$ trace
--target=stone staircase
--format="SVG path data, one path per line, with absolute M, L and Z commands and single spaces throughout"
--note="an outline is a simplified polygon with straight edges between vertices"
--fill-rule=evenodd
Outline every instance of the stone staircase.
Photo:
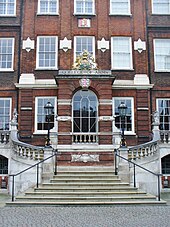
M 128 183 L 122 182 L 119 176 L 114 175 L 113 171 L 109 170 L 79 170 L 73 171 L 59 171 L 56 176 L 53 176 L 49 183 L 43 183 L 39 188 L 35 188 L 26 192 L 21 196 L 17 196 L 14 202 L 7 202 L 6 205 L 9 206 L 49 206 L 72 205 L 139 205 L 137 204 L 144 205 L 163 205 L 167 203 L 164 201 L 157 201 L 155 196 L 146 193 L 130 186 Z

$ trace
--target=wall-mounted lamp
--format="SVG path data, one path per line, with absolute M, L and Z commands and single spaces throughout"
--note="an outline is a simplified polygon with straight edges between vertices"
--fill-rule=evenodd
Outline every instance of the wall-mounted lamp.
M 125 126 L 125 120 L 126 116 L 127 108 L 126 104 L 123 102 L 122 101 L 118 107 L 119 114 L 121 121 L 121 125 L 122 133 L 121 138 L 122 136 L 121 141 L 121 147 L 126 147 L 125 134 L 124 136 Z

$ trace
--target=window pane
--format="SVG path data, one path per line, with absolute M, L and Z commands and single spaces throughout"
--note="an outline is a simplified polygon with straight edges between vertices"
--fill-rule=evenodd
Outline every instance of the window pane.
M 0 69 L 10 69 L 8 70 L 12 69 L 13 49 L 13 39 L 9 38 L 10 39 L 6 38 L 0 38 Z
M 90 14 L 94 13 L 94 0 L 78 0 L 74 1 L 76 2 L 76 8 L 75 6 L 76 10 L 76 13 L 85 14 Z
M 49 101 L 54 106 L 54 110 L 55 110 L 55 98 L 46 97 L 44 98 L 40 98 L 39 96 L 37 103 L 37 130 L 47 130 L 48 128 L 48 121 L 46 117 L 45 110 L 44 112 L 44 107 L 47 103 Z M 54 127 L 54 111 L 53 113 L 50 119 L 50 129 Z
M 94 53 L 94 51 L 93 47 L 94 49 L 93 42 L 93 37 L 76 37 L 76 56 L 80 55 L 84 50 L 87 50 L 93 57 Z
M 129 0 L 111 0 L 111 6 L 110 4 L 111 10 L 110 8 L 111 14 L 113 13 L 114 14 L 128 14 L 130 13 L 130 9 L 129 4 L 130 4 Z
M 113 68 L 122 69 L 130 69 L 132 64 L 131 59 L 131 52 L 132 52 L 130 44 L 130 38 L 128 37 L 113 37 L 112 40 L 112 47 L 113 51 L 112 56 L 112 66 Z
M 119 111 L 118 108 L 121 103 L 122 102 L 126 104 L 127 108 L 125 120 L 125 131 L 130 131 L 134 130 L 132 128 L 132 122 L 133 124 L 132 119 L 132 99 L 123 99 L 115 98 L 114 101 L 114 114 L 116 115 L 115 122 L 115 126 L 120 129 L 121 129 L 122 125 L 121 127 L 121 119 L 119 115 Z
M 0 0 L 0 15 L 9 15 L 7 16 L 14 15 L 15 13 L 15 4 L 16 0 Z
M 169 14 L 170 12 L 170 1 L 168 0 L 153 0 L 153 13 L 160 14 Z
M 155 59 L 155 70 L 170 71 L 170 39 L 156 39 L 155 42 L 155 51 L 154 55 Z
M 96 132 L 97 128 L 97 98 L 95 94 L 89 90 L 85 91 L 79 90 L 75 95 L 73 99 L 73 128 L 74 132 Z
M 159 112 L 160 118 L 160 130 L 168 130 L 169 132 L 170 128 L 170 99 L 159 99 L 157 103 L 158 103 L 158 106 L 157 107 Z
M 0 102 L 0 130 L 9 130 L 10 116 L 11 111 L 10 106 L 11 100 L 9 99 L 2 99 L 1 97 Z
M 39 37 L 39 63 L 38 67 L 45 68 L 56 68 L 56 51 L 56 37 Z
M 57 6 L 58 0 L 40 0 L 39 5 L 40 3 L 40 13 L 49 14 L 57 13 L 58 11 Z
M 162 173 L 165 174 L 170 174 L 170 155 L 168 155 L 166 156 L 161 159 L 162 167 Z

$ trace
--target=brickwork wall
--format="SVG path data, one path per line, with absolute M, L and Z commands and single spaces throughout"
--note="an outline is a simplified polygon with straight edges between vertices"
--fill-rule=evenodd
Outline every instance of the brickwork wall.
M 59 16 L 51 16 L 37 15 L 37 1 L 26 1 L 25 4 L 23 39 L 25 39 L 29 36 L 30 38 L 35 40 L 35 48 L 36 44 L 37 36 L 44 35 L 51 35 L 58 36 L 59 40 L 66 38 L 72 41 L 72 49 L 65 53 L 63 50 L 59 50 L 58 61 L 59 69 L 71 69 L 73 63 L 74 41 L 74 36 L 95 36 L 96 61 L 100 69 L 111 69 L 111 49 L 106 51 L 104 53 L 97 49 L 97 40 L 101 40 L 103 37 L 107 40 L 111 41 L 111 36 L 127 36 L 132 37 L 132 50 L 133 48 L 133 42 L 138 40 L 140 37 L 144 42 L 146 39 L 146 33 L 145 20 L 146 16 L 145 11 L 140 9 L 145 8 L 145 1 L 141 1 L 135 0 L 131 1 L 131 16 L 110 16 L 110 1 L 103 1 L 101 5 L 100 1 L 95 1 L 95 16 L 90 17 L 91 21 L 91 28 L 78 28 L 78 16 L 73 15 L 74 13 L 74 1 L 62 0 L 59 4 Z M 119 92 L 112 90 L 112 80 L 92 80 L 90 89 L 95 92 L 99 100 L 102 99 L 106 99 L 111 100 L 115 96 L 134 97 L 135 103 L 135 130 L 137 134 L 140 126 L 143 119 L 148 122 L 148 126 L 139 130 L 140 136 L 148 136 L 149 122 L 149 113 L 136 112 L 137 103 L 141 102 L 141 105 L 148 106 L 149 104 L 148 91 L 144 92 L 145 98 L 140 97 L 140 93 L 137 97 L 138 91 L 121 90 Z M 147 53 L 145 50 L 140 55 L 137 51 L 133 51 L 133 66 L 134 70 L 130 71 L 120 71 L 116 70 L 112 73 L 116 76 L 116 79 L 129 80 L 133 80 L 135 74 L 148 74 Z M 36 66 L 36 48 L 28 53 L 24 49 L 22 52 L 22 73 L 34 73 L 36 79 L 52 79 L 57 73 L 57 71 L 45 71 L 35 70 Z M 72 100 L 74 93 L 80 89 L 79 81 L 77 78 L 73 80 L 58 80 L 58 99 Z M 62 105 L 58 105 L 58 116 L 71 116 L 72 112 L 72 108 L 71 105 Z M 112 116 L 112 105 L 99 105 L 99 116 Z M 70 132 L 72 127 L 71 122 L 59 122 L 59 133 L 65 133 Z M 112 126 L 111 122 L 101 122 L 99 124 L 99 131 L 101 132 L 108 133 L 112 131 Z M 111 136 L 100 136 L 100 144 L 112 143 Z M 61 136 L 59 138 L 59 143 L 71 143 L 70 136 Z M 129 139 L 132 143 L 136 143 L 136 138 L 130 136 Z M 30 123 L 34 123 L 33 119 Z M 30 126 L 29 130 L 33 130 Z

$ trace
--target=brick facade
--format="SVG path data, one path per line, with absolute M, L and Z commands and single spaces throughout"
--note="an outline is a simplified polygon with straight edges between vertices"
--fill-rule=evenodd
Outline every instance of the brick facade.
M 95 93 L 99 101 L 98 116 L 112 116 L 113 110 L 112 99 L 115 97 L 132 97 L 134 101 L 134 134 L 130 135 L 126 135 L 128 145 L 140 144 L 151 140 L 151 129 L 152 114 L 156 109 L 156 98 L 170 98 L 170 87 L 169 72 L 154 72 L 154 53 L 153 42 L 154 38 L 170 38 L 169 16 L 152 15 L 151 1 L 130 0 L 131 15 L 110 15 L 110 1 L 95 1 L 95 15 L 86 15 L 78 16 L 74 15 L 74 1 L 63 0 L 59 2 L 59 15 L 41 15 L 37 13 L 38 7 L 38 1 L 21 1 L 17 0 L 17 10 L 16 17 L 12 18 L 8 18 L 2 17 L 0 24 L 0 37 L 15 37 L 14 71 L 10 72 L 0 72 L 0 77 L 1 81 L 0 85 L 1 97 L 12 97 L 12 111 L 16 106 L 18 110 L 18 127 L 21 139 L 26 142 L 37 145 L 44 145 L 46 134 L 35 134 L 35 98 L 38 97 L 52 96 L 57 97 L 57 101 L 64 100 L 69 103 L 61 105 L 57 102 L 57 116 L 72 116 L 72 99 L 76 91 L 80 90 L 79 78 L 72 76 L 72 78 L 61 78 L 58 74 L 58 70 L 71 70 L 74 62 L 74 36 L 95 36 L 95 60 L 100 70 L 111 70 L 111 77 L 104 79 L 99 76 L 90 78 L 91 82 L 89 89 Z M 58 36 L 58 69 L 52 70 L 40 70 L 36 69 L 37 36 Z M 119 36 L 132 37 L 132 46 L 133 70 L 112 70 L 111 61 L 111 38 Z M 112 121 L 100 121 L 98 126 L 99 136 L 99 144 L 112 144 Z M 67 133 L 72 132 L 72 122 L 68 121 L 66 122 L 58 122 L 58 143 L 70 145 L 72 141 L 71 135 L 62 135 L 62 133 Z M 22 74 L 33 74 L 36 81 L 56 80 L 56 88 L 51 88 L 46 85 L 37 87 L 28 83 L 21 86 L 19 82 Z M 140 74 L 148 75 L 151 86 L 125 86 L 128 81 L 133 81 Z M 35 48 L 28 52 L 22 48 L 23 41 L 29 37 L 35 44 Z M 146 49 L 140 53 L 134 49 L 134 44 L 139 38 L 146 43 Z M 104 52 L 97 48 L 97 42 L 103 38 L 109 42 L 109 49 Z M 65 37 L 72 42 L 72 48 L 65 52 L 60 47 L 60 43 Z M 91 23 L 90 28 L 82 28 L 78 27 L 78 18 L 89 18 Z M 114 84 L 115 81 L 122 81 L 123 86 L 115 89 Z M 100 105 L 101 100 L 106 100 L 111 102 Z

